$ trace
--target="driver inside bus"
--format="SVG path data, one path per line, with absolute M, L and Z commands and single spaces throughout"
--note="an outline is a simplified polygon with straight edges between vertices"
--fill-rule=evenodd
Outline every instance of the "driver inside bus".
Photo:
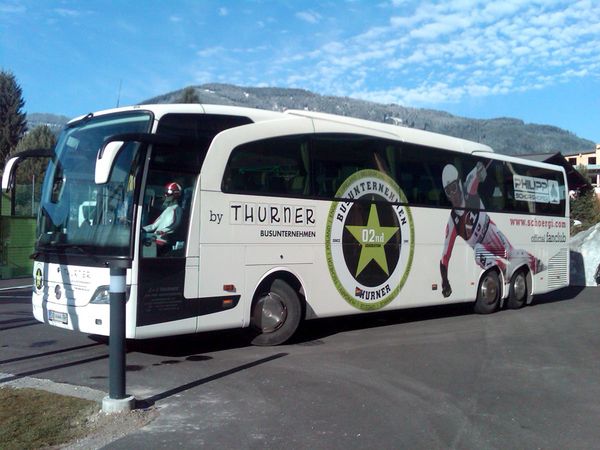
M 171 244 L 169 241 L 173 234 L 177 229 L 181 223 L 182 217 L 182 209 L 179 203 L 182 191 L 181 186 L 175 182 L 170 182 L 165 187 L 165 191 L 163 205 L 163 210 L 156 220 L 152 223 L 141 228 L 149 234 L 145 238 L 155 242 L 158 248 L 166 248 L 167 244 Z

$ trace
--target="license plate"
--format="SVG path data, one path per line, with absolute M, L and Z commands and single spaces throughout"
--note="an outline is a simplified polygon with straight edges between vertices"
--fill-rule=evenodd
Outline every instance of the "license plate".
M 58 322 L 64 324 L 68 324 L 68 317 L 67 313 L 53 311 L 49 309 L 48 314 L 48 319 L 51 321 Z

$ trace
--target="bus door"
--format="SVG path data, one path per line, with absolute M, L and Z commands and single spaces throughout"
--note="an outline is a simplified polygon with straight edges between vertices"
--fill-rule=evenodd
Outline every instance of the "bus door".
M 192 199 L 197 175 L 183 171 L 174 171 L 156 164 L 154 157 L 150 164 L 143 193 L 140 229 L 140 245 L 138 269 L 138 287 L 137 326 L 151 325 L 185 319 L 189 319 L 189 330 L 185 322 L 181 324 L 182 332 L 195 332 L 195 312 L 189 300 L 184 297 L 186 266 L 186 252 L 189 230 Z
M 139 231 L 140 237 L 138 267 L 137 326 L 154 325 L 178 320 L 177 329 L 181 334 L 196 331 L 196 324 L 199 313 L 198 290 L 198 249 L 189 244 L 192 202 L 200 171 L 207 151 L 215 135 L 226 129 L 251 123 L 248 117 L 206 114 L 169 113 L 161 118 L 156 131 L 157 135 L 177 137 L 177 146 L 155 145 L 151 151 L 147 174 L 139 202 L 142 207 Z

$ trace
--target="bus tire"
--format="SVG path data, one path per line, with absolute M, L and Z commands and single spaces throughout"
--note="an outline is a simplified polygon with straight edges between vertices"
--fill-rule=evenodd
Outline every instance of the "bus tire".
M 301 313 L 302 309 L 298 293 L 286 282 L 280 279 L 275 279 L 266 292 L 259 292 L 253 303 L 251 313 L 251 326 L 254 332 L 254 336 L 250 343 L 259 346 L 272 346 L 281 344 L 289 340 L 298 328 L 301 318 Z
M 499 308 L 501 293 L 501 289 L 499 276 L 495 270 L 490 270 L 484 274 L 480 281 L 477 292 L 477 296 L 474 307 L 474 311 L 478 314 L 489 314 L 494 312 Z
M 511 280 L 509 291 L 509 295 L 507 303 L 507 307 L 510 309 L 518 309 L 523 307 L 526 303 L 528 295 L 527 275 L 525 270 L 519 269 L 513 276 Z

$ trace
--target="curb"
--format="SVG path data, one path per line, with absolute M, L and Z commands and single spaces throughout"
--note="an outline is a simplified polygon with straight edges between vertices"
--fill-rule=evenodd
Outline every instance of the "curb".
M 23 286 L 6 287 L 2 287 L 0 288 L 0 292 L 3 291 L 15 290 L 22 289 L 30 289 L 34 286 L 30 285 L 21 285 Z
M 52 393 L 95 401 L 101 404 L 103 399 L 107 394 L 101 391 L 86 387 L 54 382 L 49 380 L 26 377 L 21 378 L 3 383 L 0 387 L 6 386 L 16 388 L 30 388 L 47 391 Z M 0 373 L 0 379 L 15 376 L 11 374 Z

